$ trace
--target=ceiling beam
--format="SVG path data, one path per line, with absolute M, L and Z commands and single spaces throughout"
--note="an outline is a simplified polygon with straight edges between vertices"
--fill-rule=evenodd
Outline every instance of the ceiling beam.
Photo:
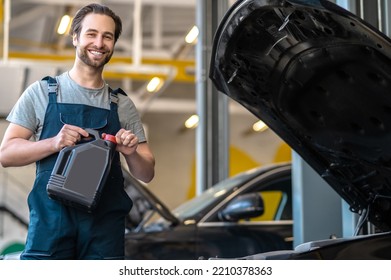
M 160 6 L 164 6 L 185 7 L 195 7 L 196 3 L 196 0 L 157 0 L 159 1 L 153 0 L 143 0 L 143 5 L 148 4 L 146 5 Z M 81 6 L 86 4 L 86 0 L 18 0 L 19 2 L 30 3 L 42 4 L 61 5 L 79 5 Z M 131 4 L 133 5 L 136 0 L 107 0 L 103 1 L 96 1 L 109 6 L 111 4 Z
M 195 60 L 166 59 L 154 58 L 142 58 L 141 63 L 139 67 L 133 65 L 131 56 L 116 56 L 113 56 L 105 72 L 106 77 L 114 79 L 132 78 L 139 80 L 148 80 L 155 76 L 166 78 L 168 77 L 166 68 L 171 68 L 175 69 L 176 73 L 173 80 L 177 82 L 185 82 L 194 83 L 195 79 L 194 75 L 195 71 Z M 26 65 L 30 63 L 39 63 L 49 65 L 58 65 L 58 62 L 73 64 L 74 58 L 74 53 L 66 55 L 56 54 L 50 54 L 18 52 L 9 52 L 9 60 L 13 60 L 13 63 L 18 63 L 22 65 Z

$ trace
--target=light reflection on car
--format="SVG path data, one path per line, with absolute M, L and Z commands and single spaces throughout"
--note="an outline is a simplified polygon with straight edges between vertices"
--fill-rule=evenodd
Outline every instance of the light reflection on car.
M 129 216 L 125 243 L 127 259 L 203 259 L 213 257 L 228 257 L 241 256 L 268 251 L 272 248 L 278 250 L 292 249 L 292 216 L 291 167 L 290 163 L 280 163 L 254 169 L 237 175 L 221 182 L 171 211 L 144 186 L 127 174 L 128 192 L 134 202 L 134 207 Z

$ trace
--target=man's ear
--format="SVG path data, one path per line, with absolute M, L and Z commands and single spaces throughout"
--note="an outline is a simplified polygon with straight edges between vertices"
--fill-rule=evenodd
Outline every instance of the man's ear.
M 77 35 L 75 34 L 73 35 L 72 36 L 72 43 L 74 47 L 75 48 L 76 48 L 78 41 L 77 39 Z

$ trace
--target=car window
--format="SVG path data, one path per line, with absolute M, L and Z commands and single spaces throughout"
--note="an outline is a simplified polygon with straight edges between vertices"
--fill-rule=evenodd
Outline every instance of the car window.
M 193 216 L 201 210 L 210 206 L 217 203 L 216 201 L 219 201 L 225 194 L 230 192 L 234 189 L 239 185 L 253 177 L 255 172 L 260 172 L 255 169 L 248 171 L 226 179 L 218 183 L 211 188 L 207 189 L 204 193 L 184 203 L 172 211 L 175 216 L 182 220 Z
M 275 220 L 276 214 L 278 211 L 283 195 L 282 191 L 277 191 L 273 190 L 271 191 L 265 191 L 259 192 L 259 193 L 263 199 L 264 203 L 264 214 L 257 218 L 255 218 L 255 220 L 268 221 Z
M 264 205 L 264 213 L 257 217 L 247 219 L 247 221 L 258 222 L 278 221 L 285 220 L 292 220 L 292 196 L 291 191 L 292 185 L 290 176 L 277 176 L 276 178 L 271 180 L 267 182 L 261 180 L 261 181 L 255 183 L 250 192 L 257 192 L 262 197 Z
M 271 221 L 288 220 L 292 220 L 292 208 L 291 181 L 291 177 L 285 177 L 275 181 L 271 182 L 262 188 L 262 189 L 259 193 L 263 199 L 264 203 L 264 214 L 251 220 L 255 221 Z
M 283 171 L 266 174 L 262 174 L 253 178 L 251 182 L 247 182 L 247 186 L 238 188 L 238 192 L 234 193 L 227 198 L 219 207 L 214 209 L 210 216 L 206 216 L 208 222 L 225 222 L 222 217 L 222 211 L 225 211 L 226 207 L 229 207 L 230 203 L 241 196 L 247 194 L 256 193 L 262 197 L 264 205 L 264 211 L 262 215 L 254 217 L 251 208 L 247 208 L 246 203 L 241 204 L 243 207 L 241 210 L 244 216 L 247 210 L 249 216 L 238 221 L 241 222 L 265 222 L 285 220 L 292 221 L 292 211 L 291 176 L 290 170 L 281 170 Z M 236 207 L 240 208 L 240 203 L 235 206 Z M 245 188 L 241 191 L 239 190 Z

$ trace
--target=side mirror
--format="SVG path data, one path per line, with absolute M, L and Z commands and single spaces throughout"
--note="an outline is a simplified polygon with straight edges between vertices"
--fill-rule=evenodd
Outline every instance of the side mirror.
M 259 216 L 264 213 L 264 203 L 262 197 L 257 193 L 250 193 L 248 194 L 240 195 L 229 203 L 223 210 L 219 211 L 218 216 L 220 220 L 225 221 L 237 221 L 241 219 L 247 219 Z

